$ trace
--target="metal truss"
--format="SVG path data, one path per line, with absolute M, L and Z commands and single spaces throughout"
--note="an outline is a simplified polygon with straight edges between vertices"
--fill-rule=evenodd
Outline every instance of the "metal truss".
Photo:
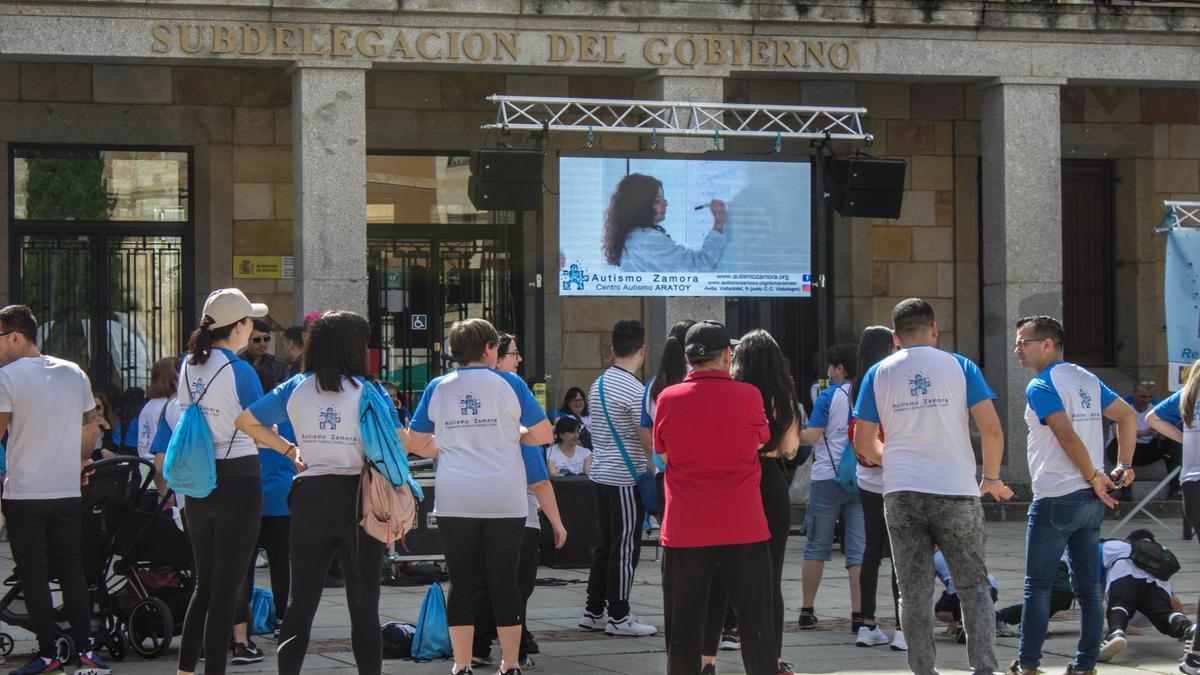
M 1172 201 L 1168 200 L 1162 203 L 1168 210 L 1155 232 L 1161 232 L 1180 227 L 1200 227 L 1200 201 Z
M 598 132 L 656 136 L 712 137 L 719 142 L 721 137 L 787 139 L 822 139 L 846 141 L 869 141 L 873 137 L 863 131 L 862 118 L 867 112 L 866 108 L 710 103 L 492 95 L 487 100 L 499 104 L 496 123 L 484 125 L 484 129 L 538 131 Z

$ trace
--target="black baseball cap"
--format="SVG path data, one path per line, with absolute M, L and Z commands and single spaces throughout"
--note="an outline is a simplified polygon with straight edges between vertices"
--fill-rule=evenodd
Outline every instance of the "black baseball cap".
M 732 339 L 726 326 L 716 321 L 707 320 L 696 323 L 688 329 L 685 339 L 685 352 L 688 357 L 703 359 L 710 358 L 718 354 L 725 348 L 738 345 L 740 341 Z

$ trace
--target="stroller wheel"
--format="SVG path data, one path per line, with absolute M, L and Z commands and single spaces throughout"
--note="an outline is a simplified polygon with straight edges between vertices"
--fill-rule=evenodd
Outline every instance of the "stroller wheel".
M 63 665 L 67 665 L 74 661 L 76 657 L 76 650 L 74 641 L 70 636 L 64 633 L 58 633 L 55 638 L 55 649 Z
M 0 655 L 9 656 L 12 652 L 15 644 L 13 639 L 8 633 L 0 633 Z
M 127 649 L 125 635 L 121 627 L 118 626 L 105 636 L 105 645 L 109 653 L 113 660 L 120 661 L 124 660 L 127 655 Z
M 132 608 L 126 628 L 129 645 L 137 654 L 147 659 L 155 658 L 165 653 L 170 647 L 174 634 L 174 620 L 168 607 L 160 598 L 148 597 L 141 600 Z

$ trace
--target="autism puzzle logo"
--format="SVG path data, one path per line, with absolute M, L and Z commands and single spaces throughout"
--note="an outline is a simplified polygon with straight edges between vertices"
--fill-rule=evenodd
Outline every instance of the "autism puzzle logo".
M 921 372 L 917 372 L 909 377 L 908 382 L 910 389 L 910 396 L 920 396 L 927 395 L 928 391 L 932 384 L 930 380 Z
M 1081 406 L 1086 409 L 1090 409 L 1092 406 L 1092 398 L 1081 386 L 1078 391 L 1079 396 L 1080 400 Z
M 335 430 L 342 419 L 335 407 L 330 406 L 323 409 L 319 410 L 319 430 Z
M 560 274 L 561 285 L 561 289 L 565 291 L 571 290 L 573 285 L 575 290 L 583 291 L 585 287 L 587 272 L 577 261 L 572 263 L 569 267 L 562 270 Z
M 460 414 L 464 416 L 469 414 L 474 415 L 478 415 L 481 405 L 479 400 L 474 393 L 468 393 L 460 399 Z

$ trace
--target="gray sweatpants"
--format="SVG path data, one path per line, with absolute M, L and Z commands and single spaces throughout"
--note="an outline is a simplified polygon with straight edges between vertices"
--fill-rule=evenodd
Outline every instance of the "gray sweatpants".
M 984 557 L 984 520 L 979 498 L 902 491 L 888 494 L 884 497 L 885 513 L 901 600 L 901 619 L 908 647 L 907 656 L 910 669 L 917 675 L 937 674 L 933 615 L 931 609 L 934 580 L 933 548 L 935 544 L 941 548 L 962 605 L 967 641 L 968 659 L 974 673 L 994 673 L 997 669 L 995 650 L 995 619 Z

